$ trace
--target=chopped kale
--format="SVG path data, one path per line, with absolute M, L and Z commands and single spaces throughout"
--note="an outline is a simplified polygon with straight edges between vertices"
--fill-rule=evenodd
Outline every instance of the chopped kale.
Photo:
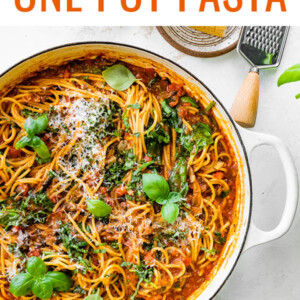
M 176 108 L 171 107 L 169 104 L 170 101 L 171 103 L 171 99 L 166 99 L 161 102 L 161 103 L 163 119 L 163 122 L 167 124 L 169 126 L 176 129 L 177 128 L 181 127 L 182 123 L 182 122 L 178 115 Z
M 220 195 L 221 198 L 226 198 L 229 194 L 230 193 L 230 189 L 226 190 L 228 191 L 222 191 Z
M 63 224 L 60 220 L 59 223 L 59 229 L 58 234 L 61 241 L 66 249 L 67 249 L 69 257 L 74 259 L 84 266 L 84 272 L 92 270 L 91 263 L 89 260 L 83 258 L 84 254 L 88 253 L 87 247 L 88 243 L 85 241 L 80 240 L 72 234 L 71 224 L 67 223 Z
M 214 232 L 214 234 L 217 238 L 217 241 L 216 242 L 222 245 L 224 245 L 226 243 L 226 239 L 224 236 L 223 238 L 221 232 Z
M 12 207 L 8 209 L 5 206 L 0 212 L 0 224 L 5 226 L 5 230 L 9 230 L 13 226 L 25 225 L 29 225 L 37 223 L 45 223 L 49 214 L 51 213 L 54 206 L 46 194 L 41 192 L 37 193 L 30 193 L 26 199 L 22 198 L 18 201 L 12 203 L 11 205 Z
M 27 118 L 31 116 L 41 116 L 42 114 L 43 113 L 38 113 L 30 110 L 28 109 L 23 109 L 22 112 L 23 116 Z
M 173 192 L 178 192 L 182 194 L 185 197 L 187 193 L 189 188 L 188 186 L 187 177 L 187 162 L 185 158 L 180 158 L 172 170 L 169 180 L 170 190 Z
M 151 267 L 142 263 L 140 265 L 136 265 L 129 262 L 124 262 L 119 266 L 123 267 L 127 267 L 131 272 L 135 272 L 135 273 L 139 279 L 136 289 L 133 295 L 130 296 L 130 300 L 134 300 L 137 295 L 140 285 L 143 281 L 149 284 L 151 284 L 151 280 L 154 273 L 154 271 L 153 267 Z
M 199 123 L 193 127 L 193 131 L 190 135 L 184 134 L 186 133 L 181 134 L 180 139 L 180 144 L 187 150 L 191 153 L 194 149 L 195 146 L 196 150 L 195 148 L 196 151 L 194 152 L 198 152 L 199 149 L 204 148 L 204 147 L 213 143 L 212 135 L 212 131 L 210 127 L 207 125 L 203 123 Z

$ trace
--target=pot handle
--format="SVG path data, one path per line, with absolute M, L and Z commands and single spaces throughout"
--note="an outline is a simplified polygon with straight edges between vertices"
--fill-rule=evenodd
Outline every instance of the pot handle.
M 260 229 L 252 222 L 250 224 L 249 230 L 246 242 L 243 249 L 244 252 L 255 246 L 275 240 L 287 233 L 291 226 L 296 212 L 298 199 L 298 181 L 296 168 L 291 155 L 289 151 L 280 139 L 274 136 L 258 133 L 240 128 L 240 132 L 243 138 L 248 155 L 257 147 L 263 145 L 269 145 L 276 149 L 283 165 L 286 182 L 287 193 L 286 198 L 285 205 L 280 222 L 272 231 L 264 231 Z

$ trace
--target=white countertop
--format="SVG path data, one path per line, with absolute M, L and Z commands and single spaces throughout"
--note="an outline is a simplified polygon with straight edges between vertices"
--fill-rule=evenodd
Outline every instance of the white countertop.
M 19 61 L 27 57 L 45 49 L 67 43 L 83 41 L 110 41 L 131 44 L 150 50 L 173 60 L 193 73 L 205 83 L 229 109 L 249 69 L 248 64 L 234 51 L 220 57 L 208 59 L 196 58 L 188 56 L 171 47 L 160 35 L 155 28 L 148 27 L 28 27 L 0 27 L 0 73 Z M 299 210 L 289 233 L 279 240 L 251 249 L 242 255 L 233 273 L 215 300 L 267 300 L 300 299 L 300 215 Z M 293 97 L 300 92 L 300 82 L 278 88 L 276 84 L 279 75 L 286 69 L 296 63 L 300 63 L 300 27 L 295 27 L 291 29 L 282 63 L 278 70 L 262 71 L 261 76 L 261 91 L 259 112 L 256 126 L 253 130 L 275 135 L 282 139 L 291 151 L 299 173 L 300 167 L 300 101 Z M 251 158 L 251 162 L 254 192 L 254 203 L 253 220 L 263 229 L 271 230 L 279 221 L 285 198 L 285 186 L 282 174 L 282 168 L 273 149 L 266 147 L 255 150 Z

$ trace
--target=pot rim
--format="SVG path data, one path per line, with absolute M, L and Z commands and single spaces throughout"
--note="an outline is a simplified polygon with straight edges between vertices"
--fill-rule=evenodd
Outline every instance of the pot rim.
M 168 62 L 172 64 L 181 69 L 198 82 L 209 92 L 222 108 L 234 129 L 236 133 L 242 149 L 246 164 L 248 176 L 249 176 L 249 214 L 247 220 L 247 224 L 245 227 L 245 234 L 242 241 L 240 249 L 231 268 L 223 282 L 215 292 L 210 299 L 212 299 L 218 294 L 229 278 L 234 270 L 241 255 L 248 235 L 249 229 L 251 223 L 253 208 L 253 199 L 252 180 L 250 167 L 249 160 L 245 145 L 242 138 L 240 133 L 236 124 L 221 101 L 219 99 L 211 90 L 207 85 L 202 82 L 199 78 L 189 71 L 184 67 L 170 59 L 163 56 L 154 52 L 140 47 L 122 43 L 111 42 L 105 41 L 85 41 L 81 42 L 77 42 L 64 44 L 57 46 L 51 47 L 45 50 L 40 51 L 16 63 L 11 67 L 6 70 L 0 74 L 0 79 L 9 72 L 18 66 L 25 62 L 48 52 L 60 49 L 74 46 L 87 45 L 108 45 L 125 47 L 133 49 L 150 54 Z

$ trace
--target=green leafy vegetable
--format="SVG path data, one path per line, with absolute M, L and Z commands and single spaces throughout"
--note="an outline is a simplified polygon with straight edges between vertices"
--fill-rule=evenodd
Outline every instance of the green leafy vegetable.
M 166 99 L 161 102 L 162 112 L 162 113 L 164 120 L 164 122 L 169 126 L 176 129 L 177 128 L 181 125 L 181 120 L 178 116 L 178 114 L 176 108 L 173 108 L 169 105 L 170 99 Z
M 29 259 L 28 259 L 27 263 L 26 268 L 29 274 L 30 274 L 33 276 L 38 276 L 43 275 L 47 272 L 47 268 L 46 265 L 42 259 L 34 256 Z
M 187 150 L 195 156 L 198 152 L 201 149 L 213 143 L 212 133 L 212 129 L 206 124 L 202 123 L 199 123 L 193 127 L 193 132 L 189 135 L 182 133 L 179 140 L 180 140 L 180 144 Z
M 300 81 L 300 64 L 297 64 L 288 69 L 282 74 L 278 80 L 278 86 L 281 86 L 288 83 Z M 296 94 L 296 99 L 300 99 L 300 94 L 298 94 L 297 96 Z
M 87 202 L 88 209 L 90 213 L 91 213 L 97 217 L 104 217 L 108 216 L 111 212 L 112 211 L 112 207 L 104 202 L 103 200 L 93 199 L 88 199 Z
M 173 223 L 179 215 L 179 205 L 182 199 L 182 195 L 177 192 L 169 192 L 169 186 L 166 180 L 161 176 L 156 174 L 152 174 L 146 173 L 148 174 L 143 174 L 143 189 L 146 194 L 150 199 L 155 201 L 162 206 L 161 214 L 165 221 L 169 223 Z
M 220 195 L 222 197 L 220 198 L 225 198 L 229 195 L 230 191 L 230 189 L 226 191 L 222 191 Z
M 168 202 L 164 205 L 163 205 L 161 212 L 162 216 L 164 219 L 166 221 L 171 224 L 176 220 L 179 214 L 179 208 L 177 204 Z
M 10 284 L 10 292 L 14 295 L 18 297 L 27 295 L 32 292 L 35 296 L 41 299 L 49 299 L 54 291 L 68 291 L 72 287 L 73 283 L 70 277 L 65 274 L 61 272 L 48 272 L 46 275 L 47 269 L 45 262 L 41 259 L 37 257 L 32 257 L 27 260 L 26 268 L 28 273 L 21 273 L 13 277 L 13 278 Z
M 206 107 L 205 111 L 206 113 L 210 111 L 216 104 L 216 103 L 217 102 L 214 101 L 210 102 L 210 104 Z
M 201 250 L 208 254 L 213 255 L 215 255 L 217 251 L 216 249 L 209 250 L 209 249 L 202 247 L 201 246 Z
M 24 127 L 27 133 L 27 136 L 22 137 L 15 145 L 15 149 L 19 150 L 17 149 L 23 148 L 27 146 L 32 147 L 37 154 L 40 158 L 45 160 L 50 158 L 50 153 L 47 147 L 43 141 L 38 137 L 35 135 L 40 133 L 45 130 L 48 126 L 48 119 L 46 114 L 40 116 L 36 119 L 33 119 L 30 117 L 26 119 Z
M 52 284 L 54 290 L 60 292 L 65 292 L 69 291 L 73 284 L 73 282 L 69 276 L 64 273 L 54 271 L 56 272 L 48 272 L 45 276 Z
M 128 112 L 128 111 L 127 107 L 122 115 L 122 120 L 127 132 L 129 131 L 130 127 Z
M 29 145 L 31 142 L 31 138 L 27 137 L 29 136 L 25 136 L 23 137 L 16 143 L 15 148 L 15 149 L 19 150 L 17 149 L 23 148 L 27 146 L 29 146 Z
M 194 98 L 187 96 L 183 96 L 185 97 L 181 97 L 180 101 L 183 103 L 190 103 L 193 107 L 198 108 L 199 106 L 197 102 Z
M 148 84 L 149 89 L 150 88 L 157 82 L 161 80 L 161 77 L 158 75 L 156 75 L 156 76 L 152 78 Z
M 224 236 L 223 238 L 221 232 L 214 232 L 214 234 L 217 238 L 217 243 L 222 244 L 220 245 L 224 245 L 226 243 L 226 239 Z
M 59 224 L 59 236 L 64 246 L 67 250 L 69 256 L 77 261 L 85 267 L 85 270 L 92 270 L 91 264 L 88 260 L 83 258 L 84 254 L 88 252 L 87 248 L 88 244 L 86 241 L 79 240 L 79 239 L 75 237 L 71 230 L 71 224 L 66 223 L 63 225 L 60 221 Z
M 143 174 L 143 187 L 144 191 L 148 197 L 152 200 L 156 200 L 160 197 L 167 198 L 167 197 L 169 193 L 169 186 L 167 182 L 162 176 L 155 174 Z
M 20 201 L 13 202 L 13 208 L 9 209 L 4 209 L 0 211 L 0 224 L 4 226 L 7 231 L 10 227 L 14 226 L 25 225 L 23 224 L 29 225 L 37 223 L 45 223 L 45 222 L 50 212 L 51 213 L 54 206 L 48 197 L 44 193 L 40 192 L 35 194 L 31 192 L 28 197 L 24 201 L 24 198 L 21 198 Z M 31 210 L 26 209 L 30 204 Z
M 37 154 L 41 159 L 47 159 L 50 157 L 50 153 L 46 145 L 39 137 L 35 136 L 34 136 L 31 141 L 28 145 L 28 146 L 32 147 Z
M 135 103 L 131 105 L 126 106 L 129 108 L 138 109 L 142 108 L 141 107 L 141 105 L 139 103 Z
M 160 144 L 169 144 L 170 140 L 170 137 L 168 133 L 161 125 L 157 124 L 155 128 L 156 129 L 147 133 L 147 137 L 146 141 L 148 144 L 150 139 L 159 143 Z
M 153 285 L 153 283 L 151 281 L 154 271 L 153 267 L 151 267 L 142 263 L 139 265 L 135 265 L 129 262 L 124 262 L 119 266 L 129 268 L 131 272 L 135 272 L 137 276 L 139 279 L 136 289 L 133 295 L 131 295 L 130 300 L 134 300 L 137 295 L 140 285 L 143 281 L 149 284 Z
M 186 236 L 188 232 L 188 229 L 185 230 L 187 231 L 178 230 L 171 232 L 165 233 L 167 232 L 162 232 L 153 238 L 157 243 L 158 247 L 165 248 L 171 243 L 173 244 L 173 246 L 179 247 L 180 243 L 180 240 L 186 239 Z
M 158 204 L 163 205 L 167 204 L 168 203 L 177 203 L 181 201 L 182 197 L 182 195 L 180 193 L 176 192 L 170 192 L 166 198 L 162 197 L 159 197 L 156 201 Z
M 135 76 L 132 73 L 129 69 L 122 65 L 118 64 L 104 70 L 102 74 L 106 82 L 113 88 L 118 91 L 123 91 L 130 87 L 136 80 Z
M 40 116 L 43 114 L 35 112 L 28 109 L 23 109 L 22 112 L 23 116 L 27 118 L 27 117 L 32 116 Z
M 100 293 L 99 289 L 96 294 L 93 294 L 88 296 L 83 299 L 84 300 L 102 300 L 104 299 L 100 296 L 99 292 Z
M 45 130 L 48 126 L 48 119 L 46 114 L 42 114 L 44 115 L 38 117 L 37 119 L 33 119 L 30 117 L 26 119 L 24 127 L 29 137 L 32 136 L 36 135 L 40 133 Z
M 287 83 L 295 82 L 300 81 L 300 64 L 297 64 L 288 69 L 279 77 L 278 82 L 278 86 L 280 86 Z
M 172 170 L 171 174 L 169 178 L 169 183 L 171 191 L 175 191 L 178 192 L 182 194 L 182 196 L 186 196 L 186 195 L 188 191 L 187 172 L 187 162 L 185 158 L 179 158 L 175 166 Z
M 5 226 L 5 230 L 7 230 L 11 227 L 13 226 L 17 226 L 19 223 L 20 217 L 21 219 L 20 211 L 16 210 L 3 210 L 1 211 L 0 212 L 0 224 L 4 226 Z
M 10 283 L 10 287 L 9 289 L 10 293 L 18 297 L 27 295 L 28 294 L 31 292 L 33 283 L 34 281 L 33 277 L 30 274 L 26 273 L 21 273 L 13 277 L 12 281 Z
M 159 124 L 156 124 L 155 129 L 147 133 L 145 137 L 145 142 L 147 147 L 148 153 L 146 154 L 154 158 L 160 162 L 161 158 L 162 147 L 170 143 L 170 136 L 168 132 Z
M 51 281 L 44 276 L 40 276 L 42 277 L 37 277 L 34 281 L 33 285 L 32 286 L 32 290 L 33 294 L 41 299 L 49 299 L 51 296 L 53 292 L 53 287 Z

